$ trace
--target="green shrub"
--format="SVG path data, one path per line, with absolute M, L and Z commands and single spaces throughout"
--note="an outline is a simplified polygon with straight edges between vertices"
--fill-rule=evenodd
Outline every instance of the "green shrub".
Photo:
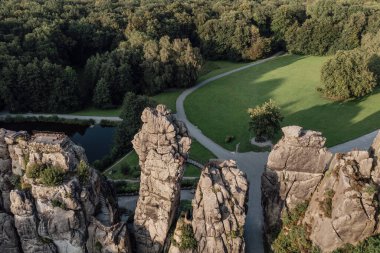
M 9 179 L 10 182 L 15 189 L 22 189 L 21 178 L 20 176 L 14 174 L 13 173 Z
M 81 160 L 77 167 L 77 175 L 81 183 L 87 183 L 89 179 L 90 173 L 89 169 L 90 169 L 88 164 L 85 161 Z
M 56 186 L 62 184 L 64 179 L 65 171 L 61 168 L 57 166 L 50 166 L 45 169 L 41 171 L 40 176 L 41 183 L 46 186 Z
M 380 235 L 376 235 L 368 238 L 362 242 L 355 246 L 348 244 L 344 245 L 343 247 L 332 252 L 333 253 L 375 253 L 379 252 L 380 246 Z
M 114 182 L 113 186 L 114 186 L 115 189 L 117 194 L 123 194 L 136 193 L 138 192 L 140 188 L 140 184 L 138 182 L 134 183 L 130 182 L 124 182 L 120 181 L 122 182 Z
M 60 201 L 56 199 L 52 199 L 54 200 L 51 200 L 51 203 L 53 207 L 58 207 L 62 209 L 66 210 L 66 206 L 65 203 L 63 203 Z
M 40 177 L 40 174 L 44 168 L 44 165 L 34 164 L 30 164 L 26 169 L 26 176 L 29 178 L 36 179 Z
M 282 217 L 283 225 L 282 223 L 282 228 L 276 239 L 272 245 L 272 249 L 274 253 L 304 252 L 313 253 L 317 253 L 321 251 L 312 244 L 308 237 L 307 228 L 301 223 L 309 203 L 301 203 L 292 210 L 289 213 L 285 212 Z
M 248 111 L 250 118 L 249 129 L 256 135 L 255 139 L 259 142 L 264 140 L 267 138 L 273 138 L 276 132 L 277 132 L 282 128 L 280 123 L 283 119 L 283 116 L 281 114 L 280 109 L 271 98 L 270 100 L 261 105 L 257 106 L 254 108 L 249 108 Z
M 97 252 L 101 252 L 101 251 L 103 247 L 102 245 L 98 240 L 95 244 L 95 249 Z
M 324 86 L 318 89 L 326 97 L 337 101 L 346 100 L 352 98 L 358 98 L 366 95 L 372 92 L 377 83 L 375 75 L 370 69 L 369 64 L 369 60 L 365 52 L 356 48 L 355 50 L 337 52 L 335 56 L 326 62 L 323 66 L 321 72 L 321 80 Z
M 193 230 L 191 225 L 189 224 L 185 224 L 181 227 L 181 231 L 182 233 L 180 239 L 181 241 L 178 246 L 181 250 L 192 249 L 196 249 L 197 245 L 197 241 L 195 240 Z

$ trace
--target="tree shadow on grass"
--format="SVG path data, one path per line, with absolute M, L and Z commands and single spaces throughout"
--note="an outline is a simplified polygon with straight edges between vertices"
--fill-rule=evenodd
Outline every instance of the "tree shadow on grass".
M 283 124 L 284 126 L 289 125 L 297 125 L 301 126 L 305 129 L 320 131 L 327 139 L 326 145 L 329 147 L 337 145 L 348 141 L 369 133 L 380 128 L 380 110 L 371 114 L 358 122 L 354 122 L 353 119 L 358 116 L 363 109 L 360 106 L 358 101 L 349 101 L 351 102 L 341 103 L 338 102 L 314 106 L 310 108 L 293 113 L 287 116 Z M 365 98 L 361 100 L 362 102 Z

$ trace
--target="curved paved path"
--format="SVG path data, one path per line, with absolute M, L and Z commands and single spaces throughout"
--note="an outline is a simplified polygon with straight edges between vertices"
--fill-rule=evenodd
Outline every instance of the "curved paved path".
M 243 153 L 234 153 L 225 149 L 214 142 L 206 136 L 194 125 L 187 119 L 184 107 L 184 101 L 189 94 L 211 82 L 242 70 L 255 66 L 273 59 L 282 54 L 281 52 L 272 57 L 254 62 L 244 66 L 218 75 L 203 81 L 193 87 L 186 90 L 177 98 L 176 105 L 177 112 L 176 115 L 177 119 L 183 121 L 186 125 L 191 136 L 216 155 L 220 159 L 232 159 L 236 161 L 240 169 L 241 169 L 245 172 L 250 183 L 248 209 L 248 211 L 245 228 L 246 250 L 247 253 L 260 253 L 264 252 L 262 233 L 262 226 L 263 220 L 261 204 L 261 175 L 267 162 L 268 152 L 257 153 L 253 152 Z
M 122 119 L 118 117 L 106 116 L 85 116 L 66 114 L 37 114 L 33 113 L 19 114 L 13 114 L 5 112 L 1 112 L 3 113 L 0 113 L 0 118 L 4 118 L 9 116 L 12 117 L 22 116 L 23 117 L 50 117 L 57 116 L 58 118 L 69 119 L 89 120 L 93 120 L 98 124 L 101 120 L 105 120 L 118 122 L 122 121 Z

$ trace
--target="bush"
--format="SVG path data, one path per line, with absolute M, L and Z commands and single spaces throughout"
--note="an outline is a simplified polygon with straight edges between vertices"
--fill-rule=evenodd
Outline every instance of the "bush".
M 65 203 L 63 203 L 60 201 L 56 199 L 52 199 L 54 200 L 51 200 L 51 203 L 53 207 L 58 207 L 62 209 L 66 210 L 66 206 Z
M 21 178 L 19 175 L 12 174 L 12 175 L 9 179 L 10 182 L 15 189 L 22 189 Z
M 26 176 L 29 178 L 36 179 L 40 177 L 40 174 L 43 169 L 44 169 L 43 166 L 44 165 L 33 164 L 29 165 L 26 169 Z
M 283 116 L 281 115 L 280 108 L 276 105 L 274 101 L 270 99 L 270 100 L 261 105 L 254 108 L 249 108 L 248 111 L 251 120 L 250 121 L 249 126 L 250 130 L 254 133 L 256 137 L 256 141 L 261 141 L 266 138 L 274 138 L 275 133 L 279 131 L 281 127 L 280 123 L 283 119 Z
M 352 98 L 358 98 L 366 95 L 372 92 L 377 83 L 376 76 L 370 69 L 370 61 L 365 52 L 357 49 L 349 51 L 340 51 L 323 65 L 321 72 L 321 80 L 324 86 L 318 89 L 325 96 L 331 99 L 339 101 L 346 100 Z
M 341 248 L 334 251 L 332 252 L 335 253 L 372 253 L 379 252 L 380 244 L 380 236 L 376 235 L 368 238 L 362 242 L 355 246 L 351 245 L 352 244 L 347 244 Z
M 63 183 L 65 173 L 63 169 L 59 167 L 55 166 L 50 166 L 45 169 L 41 171 L 40 176 L 41 183 L 46 186 L 55 186 L 59 185 Z
M 134 183 L 126 182 L 120 181 L 122 182 L 114 182 L 113 185 L 115 189 L 117 194 L 123 194 L 138 193 L 139 189 L 140 189 L 140 185 L 138 182 Z
M 81 183 L 87 183 L 90 175 L 89 169 L 89 165 L 84 161 L 82 159 L 78 165 L 77 170 L 77 175 Z
M 184 224 L 181 228 L 181 232 L 182 232 L 179 245 L 178 245 L 181 250 L 192 249 L 196 249 L 197 245 L 197 242 L 195 238 L 194 239 L 194 235 L 192 227 L 190 224 Z
M 302 252 L 316 253 L 321 251 L 311 244 L 313 243 L 308 239 L 308 234 L 306 228 L 301 223 L 309 203 L 302 203 L 298 205 L 289 213 L 285 212 L 282 217 L 283 225 L 281 230 L 276 239 L 272 245 L 272 249 L 274 253 Z

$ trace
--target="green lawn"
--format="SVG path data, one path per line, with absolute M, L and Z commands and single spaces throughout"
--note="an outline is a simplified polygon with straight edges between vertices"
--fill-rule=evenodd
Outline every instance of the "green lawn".
M 112 179 L 131 179 L 136 178 L 137 172 L 139 170 L 138 167 L 139 160 L 137 155 L 134 150 L 130 152 L 120 160 L 113 165 L 106 171 L 104 173 L 106 176 Z M 125 168 L 129 168 L 127 172 Z
M 171 109 L 172 113 L 176 113 L 176 101 L 178 96 L 182 93 L 183 89 L 176 89 L 174 90 L 169 90 L 161 93 L 152 97 L 152 99 L 158 103 L 159 104 L 163 104 L 167 106 L 167 108 Z
M 224 61 L 206 61 L 201 70 L 199 75 L 198 82 L 200 82 L 206 79 L 239 67 L 249 63 L 240 63 Z M 176 101 L 178 96 L 182 93 L 183 89 L 174 89 L 172 90 L 168 90 L 166 91 L 151 97 L 155 101 L 160 104 L 164 104 L 174 113 L 176 113 Z M 119 116 L 122 108 L 108 109 L 107 110 L 101 109 L 97 109 L 93 107 L 89 107 L 87 108 L 70 114 L 73 115 L 88 116 Z
M 93 107 L 89 107 L 87 108 L 73 113 L 69 113 L 73 115 L 84 116 L 119 116 L 121 111 L 121 108 L 109 109 L 98 109 Z
M 379 128 L 380 124 L 380 89 L 376 90 L 372 95 L 360 100 L 346 102 L 342 103 L 334 102 L 322 98 L 316 89 L 320 84 L 320 69 L 327 57 L 310 57 L 291 55 L 287 55 L 239 72 L 217 80 L 201 88 L 189 96 L 185 102 L 185 107 L 188 118 L 202 130 L 204 134 L 229 150 L 234 150 L 237 143 L 240 143 L 240 152 L 252 150 L 252 146 L 249 142 L 251 136 L 248 130 L 248 118 L 247 109 L 262 103 L 270 98 L 274 99 L 281 108 L 285 117 L 283 125 L 300 125 L 307 129 L 322 131 L 327 138 L 327 145 L 332 146 L 355 138 Z M 235 140 L 227 145 L 224 141 L 227 135 L 235 135 Z
M 202 67 L 202 68 L 199 75 L 198 82 L 200 82 L 207 79 L 225 72 L 227 72 L 236 68 L 249 64 L 251 62 L 239 62 L 219 61 L 206 61 Z

